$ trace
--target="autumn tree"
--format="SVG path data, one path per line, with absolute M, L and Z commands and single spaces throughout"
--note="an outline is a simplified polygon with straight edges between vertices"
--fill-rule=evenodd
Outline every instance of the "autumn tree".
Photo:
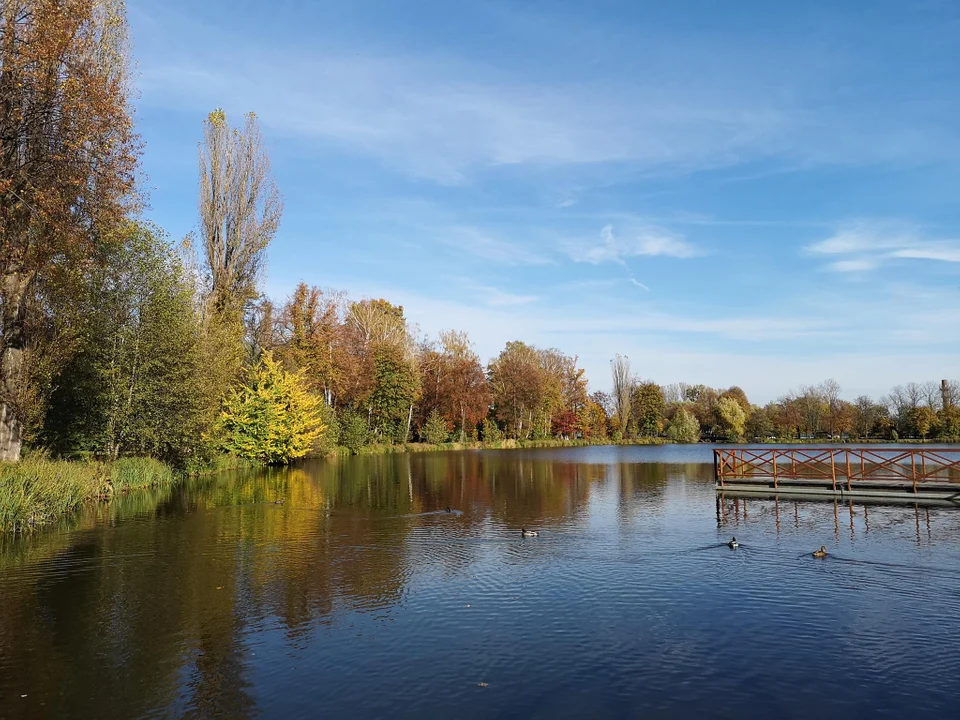
M 938 411 L 936 424 L 937 434 L 941 439 L 954 442 L 960 439 L 960 407 L 950 403 Z
M 661 387 L 654 382 L 643 382 L 636 385 L 631 402 L 632 414 L 636 423 L 638 433 L 644 436 L 656 436 L 663 430 L 665 403 Z
M 341 331 L 342 352 L 336 354 L 333 371 L 335 375 L 334 392 L 338 405 L 346 404 L 359 411 L 370 412 L 369 402 L 376 385 L 374 359 L 379 348 L 391 348 L 409 364 L 412 372 L 416 373 L 413 335 L 405 319 L 402 306 L 394 305 L 383 299 L 366 299 L 349 304 Z
M 544 396 L 542 381 L 543 377 L 536 349 L 520 341 L 508 342 L 504 350 L 489 363 L 487 374 L 491 390 L 495 415 L 506 427 L 509 435 L 516 438 L 523 438 L 531 433 L 534 415 L 540 407 Z
M 276 321 L 276 357 L 291 371 L 303 370 L 307 381 L 315 392 L 322 393 L 328 405 L 333 407 L 335 403 L 335 391 L 341 370 L 345 365 L 342 343 L 342 326 L 340 320 L 341 296 L 300 282 L 281 309 Z
M 246 114 L 243 128 L 231 128 L 224 110 L 218 109 L 209 114 L 204 123 L 204 138 L 199 150 L 200 185 L 199 190 L 200 227 L 209 275 L 211 303 L 219 313 L 239 314 L 256 296 L 257 283 L 263 269 L 266 249 L 278 230 L 282 213 L 282 200 L 271 175 L 269 158 L 264 147 L 255 114 Z
M 914 430 L 922 439 L 926 439 L 927 436 L 937 420 L 937 415 L 928 405 L 923 405 L 910 411 L 909 418 Z
M 773 402 L 763 407 L 752 407 L 745 425 L 746 438 L 762 441 L 766 440 L 773 436 L 784 434 L 782 430 L 778 425 L 778 408 Z
M 598 393 L 594 393 L 580 412 L 579 421 L 580 432 L 584 438 L 592 438 L 599 439 L 606 438 L 608 434 L 607 426 L 608 424 L 608 416 L 604 404 L 596 401 Z
M 422 387 L 421 416 L 427 418 L 431 412 L 438 412 L 448 423 L 457 427 L 460 441 L 465 441 L 467 430 L 472 430 L 487 414 L 490 404 L 490 394 L 483 368 L 465 332 L 444 331 L 439 334 L 439 343 L 425 345 L 421 350 L 419 359 Z
M 733 386 L 719 394 L 722 397 L 726 397 L 734 399 L 748 416 L 751 410 L 751 404 L 744 390 L 738 386 Z
M 4 0 L 0 18 L 0 277 L 0 460 L 18 460 L 21 452 L 25 399 L 29 393 L 24 355 L 35 341 L 27 323 L 28 301 L 38 280 L 58 264 L 81 264 L 88 261 L 99 247 L 111 241 L 118 226 L 133 208 L 135 176 L 139 147 L 130 118 L 126 15 L 123 0 Z
M 244 457 L 274 464 L 286 464 L 307 454 L 326 429 L 320 410 L 321 399 L 308 391 L 301 373 L 287 373 L 268 351 L 257 366 L 250 370 L 247 382 L 239 388 L 233 389 L 224 402 L 224 407 L 217 424 L 217 431 L 225 451 Z
M 677 412 L 674 417 L 667 432 L 667 437 L 674 442 L 681 443 L 697 443 L 700 439 L 700 428 L 699 423 L 694 415 L 686 407 L 681 407 Z
M 738 402 L 734 399 L 730 397 L 722 397 L 717 401 L 716 408 L 717 419 L 719 429 L 729 441 L 737 441 L 741 439 L 745 431 L 746 414 Z

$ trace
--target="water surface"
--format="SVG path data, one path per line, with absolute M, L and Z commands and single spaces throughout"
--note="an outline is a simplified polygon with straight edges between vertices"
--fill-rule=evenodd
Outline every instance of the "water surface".
M 960 511 L 950 508 L 716 498 L 710 448 L 668 446 L 414 454 L 313 462 L 289 470 L 225 475 L 189 484 L 173 492 L 131 496 L 73 518 L 61 529 L 0 544 L 0 717 L 525 717 L 695 717 L 766 718 L 944 717 L 954 712 L 960 656 Z M 825 561 L 810 556 L 821 544 L 831 552 Z M 520 527 L 539 529 L 540 537 L 522 539 Z M 724 544 L 735 533 L 743 547 L 733 552 Z

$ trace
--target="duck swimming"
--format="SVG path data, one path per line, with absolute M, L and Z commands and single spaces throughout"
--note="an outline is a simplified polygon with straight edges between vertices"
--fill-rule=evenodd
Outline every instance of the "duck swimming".
M 820 550 L 814 551 L 813 553 L 813 557 L 818 558 L 823 558 L 827 557 L 827 552 L 825 546 L 821 546 Z
M 539 531 L 529 530 L 522 528 L 521 531 L 521 537 L 539 537 Z
M 737 549 L 739 547 L 739 543 L 735 537 L 733 537 L 727 544 L 729 548 L 733 549 Z

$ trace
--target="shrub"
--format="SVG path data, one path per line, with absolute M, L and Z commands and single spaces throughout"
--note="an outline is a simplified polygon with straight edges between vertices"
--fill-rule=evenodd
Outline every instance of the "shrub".
M 421 432 L 423 438 L 427 443 L 436 445 L 444 443 L 449 439 L 450 429 L 447 422 L 437 411 L 433 411 L 429 416 Z
M 482 425 L 482 433 L 483 441 L 489 443 L 500 442 L 505 438 L 503 433 L 495 421 L 490 418 L 485 418 Z

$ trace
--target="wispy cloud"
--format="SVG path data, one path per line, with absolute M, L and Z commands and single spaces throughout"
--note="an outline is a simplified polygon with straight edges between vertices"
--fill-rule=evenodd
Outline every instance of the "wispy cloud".
M 601 230 L 599 243 L 592 241 L 567 242 L 566 247 L 567 253 L 574 261 L 595 264 L 610 262 L 624 264 L 625 259 L 642 256 L 653 257 L 660 256 L 684 259 L 695 257 L 698 253 L 697 249 L 681 237 L 663 229 L 652 227 L 633 230 L 624 236 L 616 235 L 612 225 L 606 225 Z
M 814 255 L 827 256 L 839 256 L 844 258 L 830 262 L 825 266 L 829 271 L 851 273 L 864 272 L 876 269 L 893 260 L 920 260 L 953 263 L 960 263 L 960 240 L 930 239 L 923 237 L 918 229 L 898 227 L 874 223 L 861 223 L 840 229 L 830 237 L 807 246 L 806 251 Z
M 711 47 L 700 34 L 685 38 L 644 35 L 632 60 L 655 68 L 646 74 L 625 72 L 574 81 L 561 74 L 532 78 L 483 56 L 434 55 L 419 49 L 392 50 L 354 37 L 268 46 L 254 29 L 244 35 L 200 23 L 193 17 L 154 10 L 158 18 L 140 39 L 142 104 L 153 107 L 203 113 L 218 101 L 237 113 L 256 108 L 264 125 L 277 135 L 286 135 L 327 149 L 370 157 L 403 173 L 448 184 L 464 183 L 482 169 L 512 165 L 548 166 L 622 164 L 649 172 L 684 173 L 775 158 L 787 167 L 943 159 L 959 155 L 956 132 L 928 118 L 949 116 L 958 106 L 948 93 L 939 93 L 933 107 L 907 103 L 879 114 L 864 97 L 835 96 L 818 70 L 824 60 L 812 43 L 797 43 L 781 51 L 789 62 L 757 62 L 770 56 L 767 46 Z M 830 67 L 836 73 L 845 63 L 835 62 Z
M 539 298 L 534 295 L 529 295 L 517 294 L 503 291 L 495 287 L 483 286 L 477 287 L 488 306 L 495 307 L 499 307 L 525 305 L 536 302 Z
M 478 228 L 466 226 L 454 226 L 437 231 L 437 237 L 442 243 L 474 256 L 502 265 L 512 266 L 549 264 L 553 261 L 546 252 L 522 244 L 516 241 L 505 240 Z

